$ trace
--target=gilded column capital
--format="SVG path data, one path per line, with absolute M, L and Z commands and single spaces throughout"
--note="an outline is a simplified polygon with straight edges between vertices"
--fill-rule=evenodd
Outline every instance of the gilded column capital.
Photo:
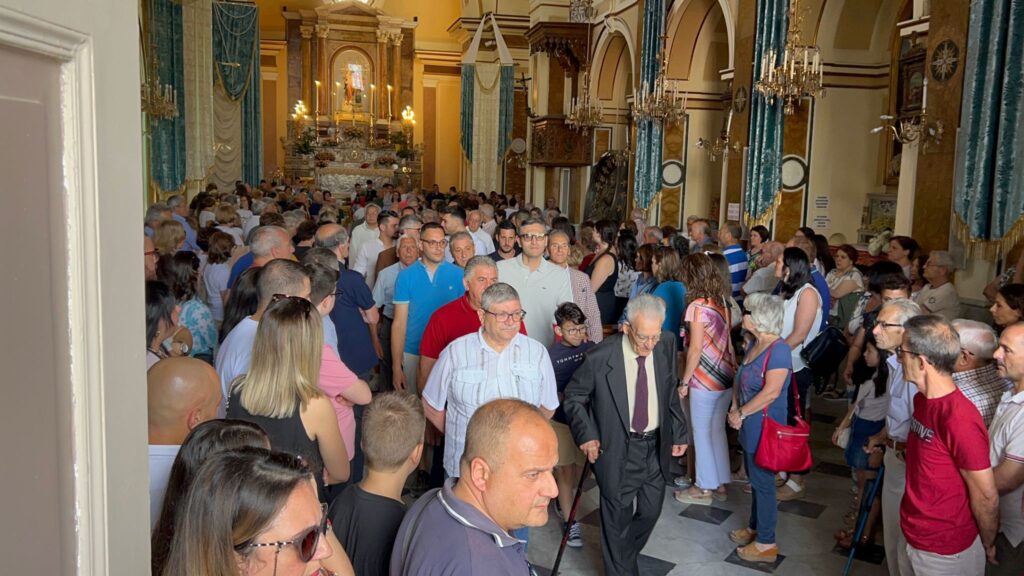
M 300 25 L 300 31 L 301 37 L 305 40 L 310 40 L 312 37 L 315 28 L 311 25 Z
M 318 37 L 322 39 L 327 37 L 329 34 L 331 29 L 329 25 L 316 25 L 315 30 Z

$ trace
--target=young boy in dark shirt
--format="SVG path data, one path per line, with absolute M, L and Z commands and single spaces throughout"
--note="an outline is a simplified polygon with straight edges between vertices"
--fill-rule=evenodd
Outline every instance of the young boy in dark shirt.
M 332 503 L 328 513 L 336 536 L 350 558 L 356 574 L 363 576 L 387 576 L 394 542 L 406 510 L 401 498 L 403 488 L 409 474 L 417 469 L 422 455 L 425 418 L 420 400 L 415 395 L 402 393 L 384 393 L 376 396 L 366 409 L 362 423 L 362 442 L 365 458 L 366 477 L 362 482 L 347 487 Z
M 549 348 L 549 354 L 553 365 L 560 401 L 567 385 L 571 380 L 577 368 L 582 364 L 585 353 L 595 344 L 588 339 L 586 318 L 579 306 L 574 303 L 568 302 L 560 305 L 555 312 L 555 333 L 560 339 Z M 576 445 L 569 429 L 564 411 L 559 406 L 552 419 L 552 424 L 556 432 L 559 444 L 559 461 L 555 471 L 555 477 L 559 492 L 558 503 L 563 513 L 567 515 L 571 507 L 575 489 L 584 460 L 583 454 Z M 567 544 L 572 547 L 582 547 L 583 543 L 579 522 L 574 522 L 570 529 L 570 535 Z

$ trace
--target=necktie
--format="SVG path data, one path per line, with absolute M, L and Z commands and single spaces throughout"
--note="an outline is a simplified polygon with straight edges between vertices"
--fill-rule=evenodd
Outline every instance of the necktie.
M 634 408 L 631 425 L 635 432 L 643 433 L 646 429 L 649 421 L 648 408 L 648 386 L 645 362 L 646 356 L 638 356 L 637 359 L 638 364 Z

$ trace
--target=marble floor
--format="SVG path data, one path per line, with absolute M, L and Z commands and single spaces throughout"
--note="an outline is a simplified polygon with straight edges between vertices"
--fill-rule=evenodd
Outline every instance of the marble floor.
M 666 488 L 664 508 L 654 532 L 641 557 L 641 573 L 645 576 L 685 575 L 690 576 L 777 574 L 788 576 L 842 574 L 847 555 L 836 550 L 833 532 L 844 526 L 843 519 L 851 502 L 851 480 L 840 450 L 832 446 L 829 440 L 837 418 L 845 413 L 846 401 L 830 401 L 814 398 L 811 439 L 816 467 L 806 480 L 807 495 L 802 500 L 780 503 L 777 528 L 777 538 L 780 551 L 779 559 L 774 566 L 746 564 L 734 554 L 736 546 L 728 538 L 729 531 L 745 526 L 752 497 L 743 493 L 741 484 L 729 485 L 727 502 L 715 502 L 710 506 L 680 504 L 674 500 L 672 488 Z M 598 511 L 598 490 L 592 480 L 587 482 L 577 516 L 583 524 L 584 547 L 566 549 L 558 573 L 567 576 L 603 574 L 601 557 Z M 551 513 L 547 526 L 531 529 L 528 553 L 530 560 L 542 575 L 550 574 L 561 537 L 559 518 Z M 880 546 L 867 551 L 875 558 L 854 561 L 849 574 L 859 576 L 880 576 L 887 573 Z M 880 532 L 875 541 L 882 543 Z

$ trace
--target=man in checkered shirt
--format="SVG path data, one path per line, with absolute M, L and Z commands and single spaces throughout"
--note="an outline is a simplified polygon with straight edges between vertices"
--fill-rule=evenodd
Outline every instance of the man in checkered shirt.
M 990 426 L 1003 393 L 1011 388 L 1011 383 L 1004 375 L 1000 374 L 993 359 L 998 344 L 996 333 L 989 325 L 972 320 L 958 319 L 952 322 L 954 329 L 959 333 L 961 344 L 961 352 L 956 364 L 953 379 L 959 389 L 978 409 L 986 426 Z

